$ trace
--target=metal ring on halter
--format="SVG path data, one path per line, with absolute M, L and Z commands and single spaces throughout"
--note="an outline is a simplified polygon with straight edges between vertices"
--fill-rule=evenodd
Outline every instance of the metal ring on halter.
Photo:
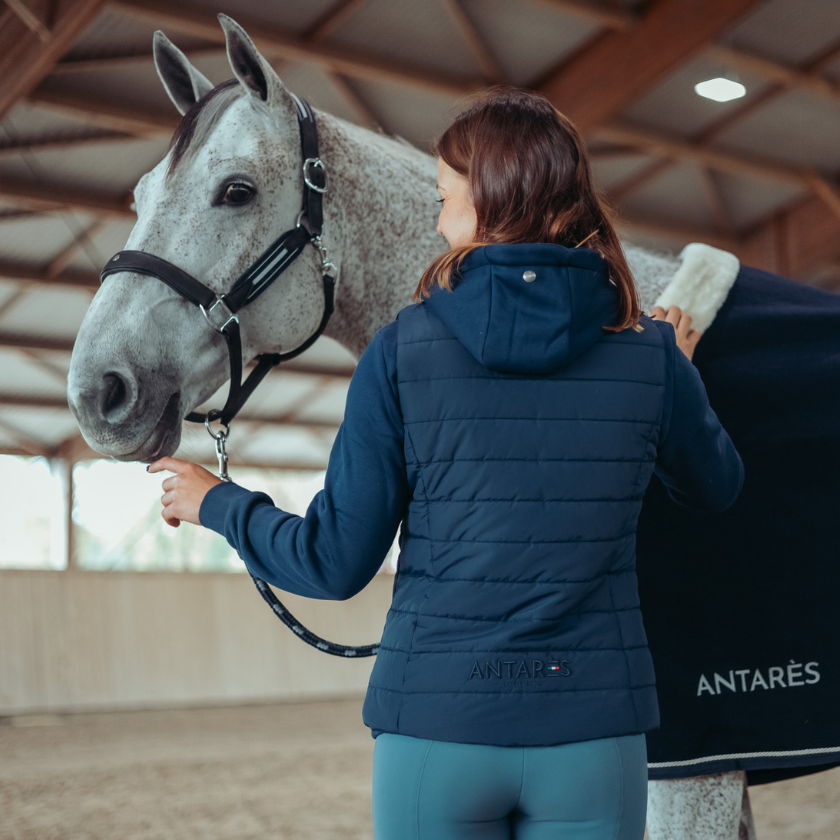
M 220 425 L 224 427 L 224 432 L 221 431 L 215 432 L 210 428 L 210 423 L 218 419 L 222 412 L 217 409 L 212 409 L 205 415 L 205 428 L 214 440 L 225 439 L 229 436 L 230 430 L 229 424 L 220 423 Z
M 328 181 L 326 168 L 322 160 L 319 158 L 307 158 L 302 165 L 304 181 L 309 188 L 316 192 L 323 194 L 327 192 L 328 188 Z M 322 187 L 315 184 L 309 179 L 308 168 L 310 165 L 316 167 L 321 168 L 324 173 L 325 179 L 325 185 Z

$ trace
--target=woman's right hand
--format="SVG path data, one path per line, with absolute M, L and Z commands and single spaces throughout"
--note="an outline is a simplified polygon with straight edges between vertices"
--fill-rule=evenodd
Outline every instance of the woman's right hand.
M 696 346 L 702 334 L 699 330 L 691 329 L 692 317 L 673 304 L 666 312 L 661 306 L 655 306 L 651 311 L 650 317 L 655 320 L 663 320 L 674 325 L 677 345 L 687 357 L 691 361 Z

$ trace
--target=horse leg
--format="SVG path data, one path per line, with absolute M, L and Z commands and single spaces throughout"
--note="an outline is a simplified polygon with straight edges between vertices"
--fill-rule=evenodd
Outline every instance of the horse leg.
M 648 788 L 647 828 L 650 840 L 755 840 L 744 770 L 688 778 L 650 781 Z
M 745 779 L 743 790 L 742 808 L 739 826 L 738 840 L 756 840 L 755 828 L 753 820 L 749 795 L 749 789 Z

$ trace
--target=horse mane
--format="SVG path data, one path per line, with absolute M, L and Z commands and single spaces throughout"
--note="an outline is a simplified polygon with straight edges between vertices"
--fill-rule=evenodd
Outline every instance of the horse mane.
M 201 147 L 218 122 L 221 116 L 236 99 L 242 96 L 241 84 L 235 79 L 230 79 L 216 86 L 192 105 L 182 117 L 171 139 L 168 150 L 173 153 L 168 166 L 167 176 L 171 176 L 181 161 L 190 159 L 197 149 Z

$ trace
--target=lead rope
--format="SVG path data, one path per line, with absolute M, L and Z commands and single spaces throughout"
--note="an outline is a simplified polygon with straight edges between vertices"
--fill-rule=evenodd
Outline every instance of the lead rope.
M 379 644 L 373 644 L 362 646 L 349 646 L 327 641 L 306 628 L 281 602 L 267 583 L 248 571 L 261 596 L 270 607 L 276 616 L 303 641 L 319 650 L 331 655 L 349 658 L 359 658 L 377 655 Z M 229 424 L 214 433 L 210 427 L 210 417 L 205 419 L 205 427 L 214 440 L 219 469 L 219 478 L 223 481 L 231 482 L 232 480 L 228 472 L 228 458 L 226 450 L 226 444 L 230 429 Z
M 276 616 L 304 642 L 327 654 L 348 658 L 361 658 L 377 655 L 380 645 L 349 646 L 330 642 L 312 632 L 293 616 L 277 597 L 269 585 L 248 570 L 251 577 L 263 600 L 269 605 Z M 205 428 L 214 440 L 220 479 L 228 482 L 232 481 L 228 471 L 228 458 L 226 446 L 230 431 L 231 418 L 223 418 L 220 422 L 221 428 L 215 432 L 211 429 L 211 422 L 219 418 L 223 412 L 217 410 L 208 412 L 204 419 Z M 326 283 L 329 273 L 335 270 L 334 264 L 328 260 L 327 250 L 322 241 L 322 219 L 316 233 L 308 239 L 317 249 L 321 263 L 322 274 Z M 326 191 L 326 184 L 322 187 L 310 182 L 307 172 L 307 165 L 317 166 L 326 174 L 326 168 L 318 156 L 305 159 L 303 166 L 305 183 L 318 197 Z M 321 333 L 332 310 L 332 299 L 325 300 L 326 308 L 324 318 L 316 333 L 299 348 L 286 356 L 290 357 L 309 347 Z M 305 213 L 306 207 L 297 217 L 296 228 L 300 226 L 301 218 Z M 314 116 L 307 106 L 305 111 L 309 111 L 314 125 Z M 320 216 L 320 204 L 316 203 L 318 214 Z

